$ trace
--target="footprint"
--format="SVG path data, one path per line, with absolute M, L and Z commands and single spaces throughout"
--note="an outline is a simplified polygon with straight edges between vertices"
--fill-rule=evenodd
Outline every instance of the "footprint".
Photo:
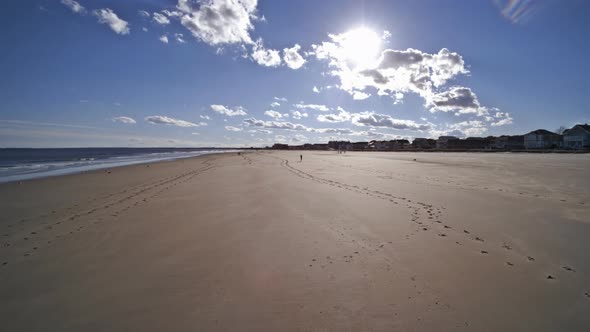
M 464 230 L 462 231 L 466 234 L 470 234 L 470 232 L 466 230 Z
M 514 264 L 510 262 L 506 262 L 507 265 L 510 266 L 514 266 Z
M 504 243 L 502 246 L 502 248 L 507 249 L 505 250 L 510 250 L 513 248 L 507 244 Z
M 532 256 L 527 256 L 527 259 L 530 261 L 535 261 L 535 258 L 531 257 Z
M 479 237 L 475 237 L 476 242 L 477 241 L 484 242 L 484 240 L 483 239 Z
M 442 233 L 437 235 L 441 236 L 439 237 L 446 237 L 446 234 Z
M 568 266 L 563 266 L 562 268 L 567 271 L 572 272 L 576 272 L 574 269 Z
M 550 280 L 554 280 L 556 278 L 551 275 L 547 275 L 546 279 Z
M 479 251 L 482 253 L 480 254 L 488 254 L 488 251 L 483 250 Z

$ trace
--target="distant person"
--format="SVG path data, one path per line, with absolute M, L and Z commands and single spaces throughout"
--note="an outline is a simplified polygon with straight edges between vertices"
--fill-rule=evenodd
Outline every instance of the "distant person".
M 302 162 L 302 154 L 300 154 L 300 162 Z

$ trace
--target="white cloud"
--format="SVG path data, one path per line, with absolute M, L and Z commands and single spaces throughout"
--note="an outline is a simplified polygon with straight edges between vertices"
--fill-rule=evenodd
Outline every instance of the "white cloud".
M 354 95 L 355 91 L 363 92 L 368 87 L 377 89 L 379 95 L 386 95 L 394 97 L 396 93 L 413 92 L 425 97 L 433 93 L 433 89 L 441 86 L 458 75 L 468 73 L 463 59 L 459 54 L 452 52 L 445 48 L 441 49 L 438 53 L 431 54 L 414 49 L 399 50 L 389 49 L 383 50 L 378 58 L 374 60 L 374 65 L 368 67 L 356 66 L 350 62 L 345 42 L 350 32 L 337 35 L 329 35 L 331 40 L 317 45 L 312 45 L 313 53 L 317 59 L 327 61 L 331 69 L 330 74 L 340 79 L 340 88 Z
M 118 116 L 120 117 L 116 117 L 112 118 L 112 121 L 116 122 L 120 122 L 126 124 L 135 124 L 136 122 L 133 118 L 125 116 Z
M 182 127 L 198 127 L 199 125 L 194 123 L 178 119 L 171 118 L 166 116 L 149 116 L 145 118 L 145 120 L 153 124 L 160 124 L 177 126 Z
M 499 126 L 508 125 L 513 123 L 513 119 L 508 112 L 496 112 L 494 116 L 494 118 L 498 121 L 491 123 L 491 126 Z
M 322 114 L 318 115 L 317 120 L 320 122 L 329 122 L 331 123 L 346 122 L 351 120 L 351 113 L 350 113 L 339 107 L 338 109 L 340 113 L 336 114 Z
M 207 115 L 201 115 L 199 116 L 201 119 L 210 120 L 210 117 Z
M 278 129 L 294 131 L 303 131 L 313 133 L 323 133 L 336 134 L 351 135 L 355 133 L 353 130 L 345 128 L 313 128 L 307 127 L 301 124 L 295 124 L 290 122 L 284 121 L 270 121 L 258 120 L 254 118 L 244 119 L 243 123 L 249 127 L 254 127 L 266 129 Z
M 432 112 L 446 112 L 454 114 L 461 121 L 468 117 L 470 121 L 477 120 L 484 120 L 494 126 L 506 125 L 512 123 L 511 115 L 493 116 L 489 113 L 497 109 L 481 105 L 476 95 L 469 87 L 459 86 L 448 87 L 448 83 L 460 76 L 470 74 L 462 55 L 444 48 L 433 54 L 410 48 L 403 50 L 388 49 L 382 50 L 373 63 L 362 66 L 350 61 L 345 42 L 348 33 L 336 35 L 329 35 L 330 40 L 317 45 L 312 45 L 312 52 L 308 53 L 322 61 L 326 61 L 329 68 L 328 74 L 337 78 L 339 82 L 337 87 L 351 94 L 354 99 L 362 99 L 369 96 L 369 91 L 376 90 L 378 96 L 389 96 L 394 100 L 394 104 L 402 104 L 406 93 L 415 93 L 423 99 L 425 107 Z M 476 129 L 466 130 L 470 134 L 483 132 L 482 127 L 471 127 Z
M 279 119 L 283 117 L 284 116 L 280 113 L 276 111 L 272 110 L 268 110 L 264 112 L 264 114 L 275 119 Z
M 399 104 L 403 104 L 403 102 L 404 94 L 400 92 L 396 92 L 394 95 L 395 101 L 394 100 L 394 105 Z
M 457 136 L 479 136 L 486 132 L 487 129 L 482 121 L 476 120 L 470 120 L 448 125 L 448 128 L 451 130 L 449 134 L 453 134 Z
M 487 110 L 481 106 L 475 94 L 470 88 L 462 87 L 453 87 L 448 90 L 437 94 L 435 94 L 428 98 L 428 105 L 432 107 L 431 112 L 441 111 L 446 112 L 452 112 L 461 114 L 474 113 L 481 115 L 487 115 Z
M 150 13 L 144 10 L 139 10 L 138 12 L 139 16 L 146 18 L 149 18 L 151 16 Z
M 274 102 L 270 103 L 270 106 L 274 108 L 275 107 L 279 107 L 281 104 L 277 102 Z
M 225 130 L 235 132 L 239 132 L 243 130 L 244 129 L 232 126 L 225 126 Z
M 301 124 L 295 124 L 288 122 L 270 121 L 258 120 L 254 118 L 250 118 L 243 121 L 248 126 L 254 127 L 258 127 L 270 129 L 279 129 L 298 130 L 305 131 L 309 129 Z
M 320 93 L 320 91 L 315 85 L 312 89 L 312 91 L 316 93 Z
M 319 133 L 323 133 L 343 135 L 354 135 L 358 132 L 356 132 L 350 129 L 344 128 L 310 128 L 309 130 L 310 132 Z
M 160 13 L 156 12 L 154 12 L 153 15 L 153 20 L 157 23 L 161 25 L 166 25 L 170 24 L 170 20 L 164 15 Z
M 250 133 L 258 133 L 271 134 L 272 132 L 271 130 L 263 129 L 252 129 L 247 131 Z
M 252 58 L 260 65 L 268 67 L 276 67 L 281 65 L 281 58 L 278 50 L 269 49 L 265 49 L 260 38 L 255 44 L 252 50 Z
M 179 43 L 183 44 L 186 43 L 186 42 L 182 33 L 175 33 L 174 36 L 175 40 Z
M 254 27 L 251 20 L 256 17 L 256 12 L 257 0 L 213 0 L 198 2 L 190 0 L 178 0 L 177 8 L 182 13 L 180 19 L 182 25 L 189 30 L 194 37 L 208 44 L 212 45 L 242 43 L 251 44 L 253 43 L 249 33 Z
M 352 94 L 354 100 L 363 100 L 368 98 L 372 95 L 361 91 L 353 91 Z
M 163 35 L 159 37 L 159 40 L 163 43 L 168 44 L 169 40 L 168 41 L 168 37 L 167 35 Z
M 431 129 L 432 126 L 429 124 L 423 124 L 417 123 L 411 120 L 404 120 L 392 118 L 391 116 L 383 114 L 379 114 L 372 112 L 363 112 L 359 113 L 352 114 L 352 122 L 354 125 L 363 126 L 389 128 L 404 130 L 425 131 Z
M 299 53 L 299 51 L 301 47 L 299 44 L 295 44 L 292 48 L 287 48 L 283 49 L 283 55 L 284 53 L 283 59 L 287 66 L 292 69 L 296 69 L 295 70 L 300 68 L 305 64 L 306 60 Z
M 142 27 L 142 31 L 144 32 L 148 32 L 148 28 L 144 27 Z
M 184 14 L 182 12 L 175 10 L 172 11 L 168 10 L 165 9 L 165 10 L 160 11 L 169 17 L 180 17 Z
M 98 22 L 102 24 L 107 24 L 116 34 L 126 35 L 130 33 L 129 25 L 127 21 L 119 18 L 115 12 L 108 8 L 95 10 L 94 9 L 93 14 L 98 18 Z
M 327 107 L 327 106 L 319 104 L 311 104 L 297 103 L 299 104 L 294 104 L 293 106 L 299 109 L 309 109 L 319 111 L 323 111 L 323 112 L 331 110 Z
M 297 119 L 306 118 L 308 117 L 308 113 L 304 112 L 299 112 L 301 111 L 293 110 L 295 111 L 291 111 L 291 116 L 292 114 L 293 119 Z
M 308 138 L 306 136 L 299 134 L 295 134 L 291 139 L 292 142 L 296 142 L 298 143 L 308 141 Z
M 213 104 L 214 105 L 210 105 L 211 109 L 216 112 L 220 114 L 223 114 L 227 116 L 243 116 L 247 115 L 247 114 L 244 108 L 240 106 L 235 107 L 231 109 L 223 105 Z
M 62 4 L 66 6 L 73 12 L 79 14 L 84 14 L 86 13 L 86 9 L 78 2 L 74 0 L 61 0 L 61 4 Z
M 385 133 L 374 131 L 359 131 L 361 132 L 356 132 L 355 131 L 354 136 L 363 137 L 363 138 L 368 140 L 377 139 L 387 140 L 398 139 L 408 139 L 408 137 L 406 136 L 402 136 L 393 134 Z
M 283 97 L 275 97 L 272 99 L 279 101 L 286 102 L 288 101 L 287 98 Z

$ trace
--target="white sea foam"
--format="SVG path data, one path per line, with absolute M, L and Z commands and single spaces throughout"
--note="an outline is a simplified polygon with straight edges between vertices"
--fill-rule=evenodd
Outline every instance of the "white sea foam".
M 89 158 L 81 158 L 80 160 L 59 162 L 46 162 L 26 164 L 19 164 L 11 166 L 0 167 L 0 183 L 25 180 L 37 178 L 70 174 L 94 170 L 146 163 L 186 158 L 215 153 L 219 153 L 236 152 L 233 150 L 202 150 L 198 151 L 177 151 L 171 152 L 149 153 L 139 155 L 121 156 L 115 156 L 103 159 Z

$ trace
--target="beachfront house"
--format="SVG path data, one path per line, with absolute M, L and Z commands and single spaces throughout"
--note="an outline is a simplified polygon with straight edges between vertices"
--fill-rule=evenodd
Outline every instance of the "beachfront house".
M 415 138 L 412 143 L 412 147 L 415 149 L 431 149 L 436 147 L 436 140 L 432 139 L 424 138 Z
M 275 143 L 272 147 L 272 149 L 283 150 L 287 150 L 289 149 L 289 145 L 285 144 Z
M 368 149 L 372 150 L 385 151 L 398 150 L 407 149 L 410 145 L 409 141 L 405 139 L 395 139 L 397 140 L 381 141 L 373 140 L 368 143 Z
M 573 127 L 565 131 L 563 137 L 563 147 L 567 149 L 590 149 L 590 125 L 586 124 L 578 124 Z
M 538 129 L 524 135 L 524 144 L 526 149 L 553 149 L 561 147 L 563 140 L 563 136 L 556 133 L 552 132 L 542 129 Z
M 436 144 L 436 148 L 439 149 L 445 149 L 449 148 L 449 141 L 453 141 L 458 140 L 460 139 L 454 136 L 441 136 L 437 139 Z
M 353 142 L 352 145 L 352 150 L 365 150 L 367 148 L 368 144 L 368 142 Z
M 350 142 L 348 141 L 329 141 L 328 143 L 328 147 L 329 149 L 338 150 L 351 150 L 352 148 L 352 146 Z
M 447 143 L 447 149 L 452 150 L 479 150 L 488 149 L 490 145 L 488 138 L 478 137 L 469 137 L 465 139 L 459 139 L 449 140 Z
M 511 136 L 507 135 L 503 135 L 495 138 L 493 147 L 496 149 L 507 150 L 522 150 L 525 148 L 524 143 L 524 135 L 515 135 Z
M 395 150 L 399 150 L 406 149 L 410 146 L 410 142 L 408 140 L 404 139 L 398 139 L 394 140 L 390 140 L 389 142 L 389 145 L 390 149 Z
M 367 148 L 371 150 L 387 150 L 389 149 L 388 142 L 386 141 L 379 141 L 373 140 L 368 143 L 368 147 Z

